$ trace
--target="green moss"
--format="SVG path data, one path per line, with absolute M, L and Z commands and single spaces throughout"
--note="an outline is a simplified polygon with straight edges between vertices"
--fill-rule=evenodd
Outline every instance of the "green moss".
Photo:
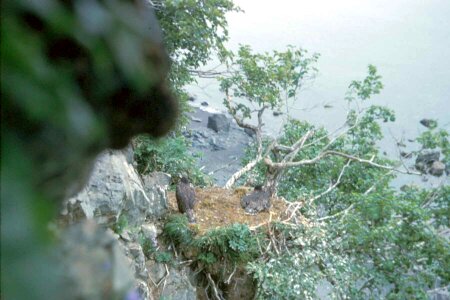
M 117 221 L 113 226 L 112 228 L 114 232 L 120 235 L 127 226 L 128 228 L 128 220 L 126 216 L 122 214 L 123 215 L 120 215 Z

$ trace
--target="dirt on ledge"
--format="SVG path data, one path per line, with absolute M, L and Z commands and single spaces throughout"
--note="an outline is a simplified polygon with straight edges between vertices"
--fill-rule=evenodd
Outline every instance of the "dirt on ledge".
M 285 213 L 287 206 L 283 200 L 276 198 L 272 198 L 272 206 L 269 212 L 265 211 L 255 215 L 250 215 L 245 213 L 244 209 L 241 208 L 240 201 L 241 197 L 252 190 L 252 188 L 240 187 L 233 190 L 229 190 L 217 187 L 212 187 L 203 189 L 196 187 L 196 193 L 197 203 L 195 209 L 195 214 L 197 222 L 193 226 L 199 234 L 203 234 L 209 230 L 234 224 L 235 223 L 246 224 L 251 228 L 258 226 L 264 226 L 270 221 L 280 221 L 286 218 Z M 168 193 L 170 211 L 174 213 L 178 213 L 175 192 Z

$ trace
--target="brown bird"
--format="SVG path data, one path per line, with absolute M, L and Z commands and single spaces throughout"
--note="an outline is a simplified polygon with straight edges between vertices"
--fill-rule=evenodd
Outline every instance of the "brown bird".
M 186 213 L 187 216 L 190 223 L 195 223 L 194 208 L 196 202 L 195 191 L 193 186 L 189 182 L 187 178 L 183 176 L 178 184 L 176 188 L 176 196 L 178 208 L 181 213 Z
M 271 202 L 270 195 L 262 186 L 258 185 L 254 189 L 250 194 L 245 196 L 241 198 L 241 207 L 249 214 L 256 214 L 260 212 L 265 210 L 269 210 L 271 206 Z

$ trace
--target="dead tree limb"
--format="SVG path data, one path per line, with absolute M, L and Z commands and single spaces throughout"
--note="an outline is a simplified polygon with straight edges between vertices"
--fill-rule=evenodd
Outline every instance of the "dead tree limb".
M 379 168 L 393 171 L 405 174 L 422 175 L 418 172 L 414 172 L 409 170 L 405 171 L 395 168 L 391 166 L 379 164 L 373 161 L 373 157 L 369 160 L 358 157 L 348 154 L 332 150 L 322 152 L 314 158 L 291 162 L 282 162 L 280 163 L 272 162 L 270 158 L 268 157 L 265 158 L 264 161 L 267 165 L 273 168 L 281 168 L 296 167 L 315 163 L 327 156 L 331 156 L 332 155 L 341 157 L 345 158 L 362 163 L 368 164 L 368 165 Z

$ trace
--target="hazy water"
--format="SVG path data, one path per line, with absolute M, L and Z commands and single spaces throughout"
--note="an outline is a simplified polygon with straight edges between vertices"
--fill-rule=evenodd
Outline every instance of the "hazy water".
M 366 74 L 368 64 L 375 64 L 382 76 L 385 87 L 381 94 L 373 98 L 370 103 L 385 105 L 396 111 L 397 121 L 387 126 L 385 132 L 386 138 L 381 147 L 391 155 L 398 154 L 391 134 L 397 138 L 415 138 L 424 128 L 418 123 L 424 117 L 438 119 L 440 124 L 450 130 L 450 0 L 340 0 L 317 0 L 313 1 L 295 0 L 268 1 L 264 0 L 235 0 L 246 13 L 234 13 L 229 15 L 230 42 L 229 47 L 234 50 L 241 44 L 249 44 L 256 51 L 282 50 L 288 44 L 302 47 L 321 54 L 318 65 L 319 73 L 315 81 L 299 95 L 299 100 L 290 111 L 295 117 L 307 120 L 332 130 L 340 126 L 345 118 L 346 104 L 343 99 L 348 85 L 352 80 L 363 78 Z M 191 87 L 190 91 L 198 96 L 199 100 L 208 102 L 219 109 L 223 109 L 222 101 L 223 97 L 218 91 L 217 85 L 207 80 L 200 80 L 198 86 Z M 271 130 L 277 129 L 277 119 L 270 117 L 266 122 Z M 324 104 L 331 105 L 331 109 L 324 108 Z

